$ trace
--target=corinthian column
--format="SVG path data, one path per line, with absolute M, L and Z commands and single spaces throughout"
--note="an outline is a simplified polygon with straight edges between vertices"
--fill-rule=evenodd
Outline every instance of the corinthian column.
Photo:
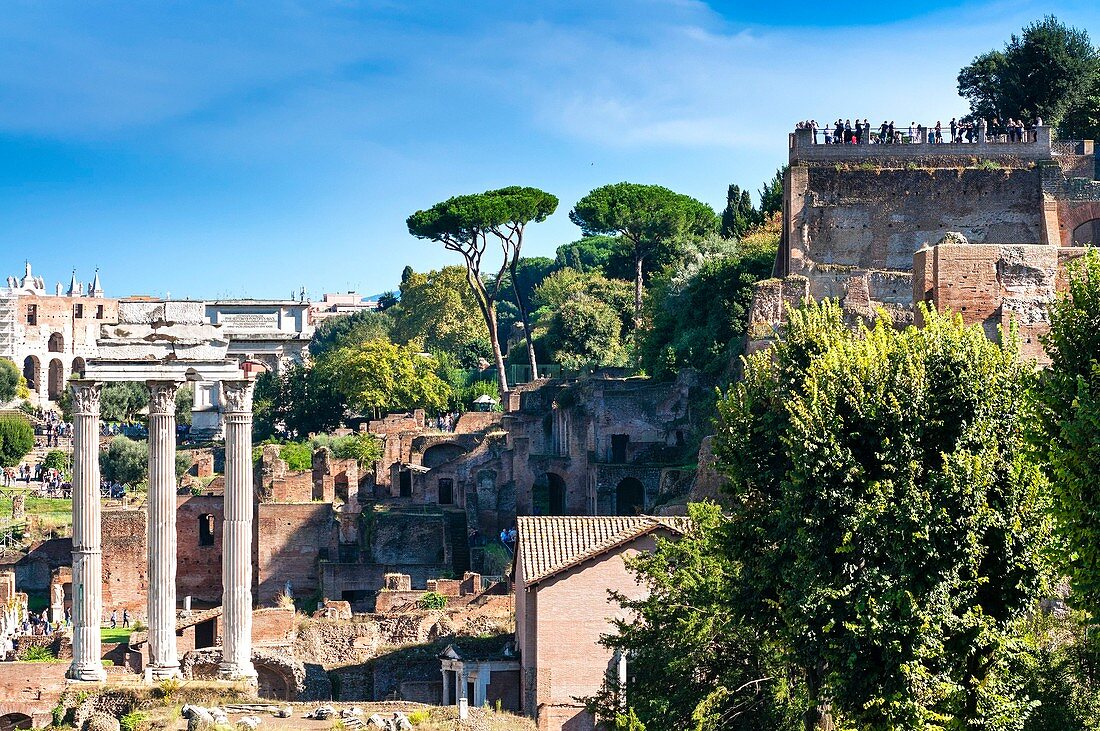
M 148 632 L 151 661 L 145 670 L 147 679 L 156 681 L 180 675 L 175 631 L 176 615 L 176 497 L 175 454 L 176 436 L 175 397 L 179 384 L 171 381 L 149 381 L 150 396 L 149 413 L 148 542 Z
M 85 380 L 71 381 L 73 396 L 73 479 L 72 502 L 73 525 L 72 556 L 73 622 L 73 660 L 68 673 L 69 678 L 82 681 L 104 681 L 106 676 L 101 659 L 102 578 L 99 450 L 100 384 Z
M 225 426 L 225 477 L 222 568 L 223 598 L 223 660 L 219 669 L 220 675 L 227 678 L 251 678 L 257 675 L 251 661 L 252 598 L 252 526 L 253 504 L 252 421 L 252 380 L 222 381 L 221 400 Z

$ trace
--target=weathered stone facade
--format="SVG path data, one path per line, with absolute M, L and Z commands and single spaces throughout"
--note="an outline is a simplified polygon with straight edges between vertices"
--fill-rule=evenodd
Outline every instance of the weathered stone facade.
M 1009 144 L 813 145 L 808 130 L 791 135 L 790 166 L 784 180 L 783 224 L 774 280 L 759 285 L 750 317 L 750 352 L 768 343 L 782 320 L 784 307 L 806 297 L 838 299 L 851 321 L 868 320 L 884 310 L 899 326 L 919 319 L 919 301 L 961 314 L 967 323 L 981 323 L 992 339 L 1011 324 L 1018 327 L 1024 356 L 1041 362 L 1044 358 L 1039 340 L 1047 327 L 1047 310 L 1064 278 L 1064 265 L 1100 232 L 1100 191 L 1092 142 L 1051 143 L 1048 129 L 1039 128 L 1037 142 Z

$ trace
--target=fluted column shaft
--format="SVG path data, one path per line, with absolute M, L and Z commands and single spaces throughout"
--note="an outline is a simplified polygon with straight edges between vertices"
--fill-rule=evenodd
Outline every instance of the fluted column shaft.
M 225 429 L 225 475 L 222 570 L 223 594 L 223 660 L 219 669 L 222 677 L 233 678 L 256 677 L 256 672 L 251 661 L 252 605 L 252 529 L 253 507 L 252 420 L 252 398 L 253 382 L 246 380 L 222 381 L 221 399 Z
M 154 681 L 179 676 L 179 664 L 175 630 L 176 618 L 176 498 L 177 488 L 175 472 L 176 430 L 175 399 L 179 384 L 171 381 L 149 381 L 150 396 L 149 417 L 148 538 L 148 596 L 147 600 L 150 661 L 146 671 L 147 678 Z
M 73 403 L 73 483 L 72 498 L 73 532 L 72 546 L 73 634 L 73 660 L 68 673 L 69 678 L 82 681 L 103 681 L 106 677 L 101 658 L 102 575 L 99 445 L 100 384 L 84 380 L 72 381 Z

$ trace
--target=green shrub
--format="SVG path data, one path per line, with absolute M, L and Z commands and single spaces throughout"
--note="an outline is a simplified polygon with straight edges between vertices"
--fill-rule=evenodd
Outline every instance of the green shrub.
M 309 444 L 303 443 L 289 442 L 280 446 L 280 458 L 286 462 L 288 470 L 295 471 L 307 471 L 312 469 L 312 450 Z
M 119 718 L 121 731 L 137 731 L 141 728 L 148 718 L 146 714 L 140 711 L 135 710 Z
M 31 452 L 34 447 L 34 432 L 30 421 L 22 415 L 11 414 L 0 416 L 0 467 L 13 467 L 18 465 L 27 454 Z
M 48 469 L 65 470 L 68 466 L 68 457 L 63 451 L 54 449 L 48 452 L 42 462 L 44 468 Z
M 22 661 L 37 662 L 50 662 L 57 659 L 54 653 L 49 647 L 35 645 L 26 648 L 19 653 L 18 659 Z
M 414 726 L 428 721 L 430 717 L 430 712 L 426 710 L 418 710 L 412 712 L 407 715 L 408 721 L 414 725 Z
M 447 596 L 434 591 L 425 593 L 418 601 L 418 606 L 422 609 L 444 609 L 447 603 Z

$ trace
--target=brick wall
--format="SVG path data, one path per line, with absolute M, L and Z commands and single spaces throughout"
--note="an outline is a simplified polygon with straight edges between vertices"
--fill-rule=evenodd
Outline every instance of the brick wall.
M 55 706 L 65 686 L 65 674 L 69 664 L 65 662 L 38 663 L 34 662 L 2 662 L 0 666 L 0 716 L 12 713 L 21 713 L 33 718 L 36 728 L 49 725 L 51 708 Z
M 220 604 L 222 600 L 222 580 L 221 569 L 224 517 L 222 496 L 185 496 L 177 498 L 176 526 L 177 530 L 177 594 L 180 601 L 187 595 L 198 605 Z M 212 543 L 205 546 L 200 538 L 204 526 L 208 526 L 212 517 L 213 525 Z
M 332 507 L 322 503 L 294 504 L 260 503 L 257 508 L 256 532 L 260 539 L 256 541 L 257 559 L 256 563 L 257 601 L 261 604 L 272 604 L 283 591 L 288 580 L 296 597 L 308 597 L 320 588 L 318 561 L 321 557 L 336 555 L 335 539 L 336 533 Z
M 135 618 L 144 618 L 146 614 L 147 569 L 146 516 L 145 510 L 111 510 L 102 512 L 103 582 L 103 606 L 105 615 L 109 616 L 111 610 L 118 610 L 120 618 L 123 609 L 128 609 Z

